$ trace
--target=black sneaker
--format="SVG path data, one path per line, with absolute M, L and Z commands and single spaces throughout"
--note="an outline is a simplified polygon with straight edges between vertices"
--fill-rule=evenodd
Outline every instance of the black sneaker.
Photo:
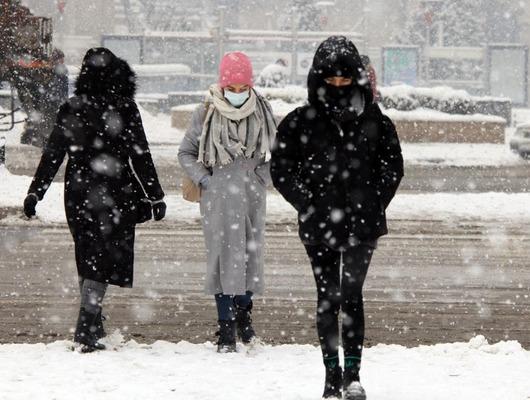
M 253 305 L 252 300 L 249 305 L 245 308 L 235 307 L 236 315 L 237 333 L 242 342 L 246 344 L 250 343 L 256 336 L 256 334 L 252 326 L 252 322 L 251 315 Z
M 229 353 L 236 352 L 236 332 L 236 322 L 233 320 L 219 320 L 218 323 L 219 330 L 215 333 L 219 338 L 217 344 L 217 352 L 222 353 Z
M 339 366 L 332 368 L 326 368 L 325 382 L 325 386 L 323 394 L 321 399 L 342 399 L 342 370 Z

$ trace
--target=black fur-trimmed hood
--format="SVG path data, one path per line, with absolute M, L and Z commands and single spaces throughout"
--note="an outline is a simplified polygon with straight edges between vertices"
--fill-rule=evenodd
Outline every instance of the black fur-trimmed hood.
M 338 76 L 351 77 L 353 80 L 353 85 L 358 87 L 363 92 L 367 104 L 371 104 L 373 96 L 371 90 L 369 81 L 359 53 L 355 45 L 350 40 L 343 36 L 331 36 L 320 44 L 315 54 L 308 76 L 308 99 L 310 104 L 317 106 L 324 100 L 322 95 L 325 91 L 325 78 L 333 76 Z
M 133 99 L 136 92 L 136 75 L 128 63 L 124 60 L 118 57 L 107 48 L 100 47 L 88 50 L 83 60 L 80 73 L 75 85 L 75 94 L 79 96 L 84 95 L 97 97 L 114 98 L 128 98 Z

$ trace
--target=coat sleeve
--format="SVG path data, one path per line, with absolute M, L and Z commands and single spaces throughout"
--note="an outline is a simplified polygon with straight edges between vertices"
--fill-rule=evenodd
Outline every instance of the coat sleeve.
M 380 195 L 382 202 L 386 210 L 394 196 L 404 175 L 404 164 L 399 140 L 395 126 L 388 116 L 383 116 L 382 124 L 383 130 L 379 145 L 379 178 L 377 184 L 377 189 Z
M 131 117 L 128 122 L 128 130 L 132 141 L 129 147 L 129 157 L 135 173 L 139 179 L 147 196 L 152 201 L 162 200 L 165 194 L 159 182 L 157 172 L 153 162 L 148 143 L 143 126 L 140 113 L 135 103 L 133 101 L 129 106 L 131 110 Z
M 273 184 L 270 169 L 270 160 L 267 161 L 265 156 L 255 169 L 256 174 L 263 180 L 264 184 L 268 187 Z M 274 121 L 274 129 L 277 133 L 277 125 L 272 108 L 269 102 L 264 98 L 262 98 L 263 102 L 268 113 L 270 114 L 270 118 Z M 274 146 L 273 142 L 270 146 Z
M 187 175 L 197 186 L 204 176 L 212 174 L 210 172 L 202 163 L 198 162 L 199 143 L 202 132 L 203 123 L 205 118 L 206 110 L 204 105 L 199 105 L 192 114 L 191 122 L 180 145 L 178 155 L 179 162 Z
M 64 134 L 64 129 L 63 121 L 65 117 L 67 105 L 65 104 L 59 110 L 54 127 L 47 142 L 42 154 L 41 159 L 31 184 L 28 190 L 28 194 L 32 193 L 36 194 L 39 200 L 42 200 L 47 190 L 51 184 L 66 155 L 66 142 Z
M 274 186 L 287 201 L 299 212 L 306 212 L 311 201 L 312 194 L 303 181 L 300 174 L 303 163 L 299 150 L 299 134 L 297 128 L 298 117 L 293 112 L 289 115 L 280 123 L 270 163 L 270 170 L 272 181 Z

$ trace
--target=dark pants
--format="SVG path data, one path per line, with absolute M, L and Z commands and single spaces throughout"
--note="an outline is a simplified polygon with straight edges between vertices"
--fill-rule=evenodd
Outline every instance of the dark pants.
M 80 307 L 84 308 L 88 312 L 93 314 L 97 314 L 101 312 L 102 302 L 109 284 L 107 284 L 95 281 L 89 279 L 85 279 L 79 276 L 78 279 L 80 290 L 81 297 L 80 302 Z
M 318 296 L 317 323 L 317 328 L 324 360 L 337 359 L 338 355 L 339 335 L 339 326 L 338 319 L 339 311 L 342 310 L 342 341 L 345 359 L 345 366 L 359 368 L 363 346 L 365 325 L 362 290 L 372 256 L 374 248 L 366 245 L 359 245 L 348 249 L 342 252 L 333 250 L 323 245 L 306 246 L 306 250 L 310 259 L 316 283 Z M 341 257 L 342 259 L 342 280 L 341 277 Z
M 247 291 L 245 295 L 228 295 L 221 293 L 215 295 L 215 297 L 218 313 L 218 319 L 222 321 L 235 320 L 235 307 L 242 309 L 246 309 L 250 304 L 252 300 L 252 291 Z

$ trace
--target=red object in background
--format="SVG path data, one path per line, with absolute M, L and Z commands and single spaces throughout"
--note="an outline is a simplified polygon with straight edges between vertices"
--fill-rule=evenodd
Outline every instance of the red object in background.
M 57 0 L 57 6 L 58 10 L 62 15 L 64 12 L 66 4 L 66 0 Z
M 427 26 L 431 26 L 433 22 L 433 12 L 430 10 L 426 11 L 425 10 L 424 16 L 424 20 Z
M 373 96 L 373 101 L 376 102 L 380 101 L 379 96 L 377 89 L 377 80 L 376 73 L 374 67 L 370 64 L 366 69 L 367 74 Z

